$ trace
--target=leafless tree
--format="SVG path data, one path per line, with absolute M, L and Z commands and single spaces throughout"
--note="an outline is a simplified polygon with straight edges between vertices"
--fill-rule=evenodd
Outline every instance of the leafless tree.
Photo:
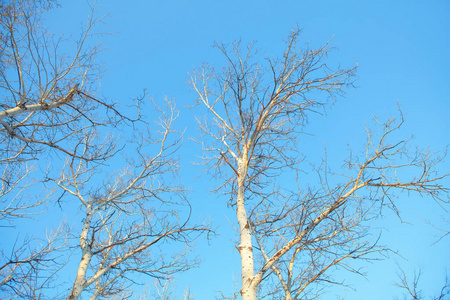
M 190 207 L 182 187 L 167 183 L 168 178 L 176 173 L 178 166 L 173 156 L 181 141 L 179 135 L 173 134 L 173 122 L 177 116 L 174 104 L 167 101 L 168 106 L 158 110 L 160 131 L 142 120 L 140 112 L 144 97 L 138 99 L 136 118 L 131 119 L 121 113 L 115 104 L 96 96 L 98 82 L 102 71 L 95 61 L 100 48 L 96 40 L 95 26 L 102 20 L 97 15 L 95 6 L 91 7 L 91 14 L 79 38 L 75 41 L 57 37 L 46 30 L 43 18 L 48 11 L 58 4 L 54 1 L 12 0 L 0 3 L 0 94 L 2 98 L 0 110 L 0 165 L 2 174 L 0 196 L 0 221 L 12 224 L 19 219 L 40 213 L 49 196 L 29 195 L 33 184 L 51 184 L 62 191 L 57 200 L 62 210 L 71 210 L 74 206 L 68 205 L 66 199 L 77 199 L 84 217 L 78 238 L 80 246 L 73 248 L 71 244 L 75 228 L 70 231 L 69 240 L 59 231 L 45 239 L 32 239 L 35 243 L 28 243 L 28 238 L 14 246 L 10 252 L 3 251 L 0 263 L 0 290 L 7 296 L 34 299 L 40 298 L 44 290 L 55 285 L 53 273 L 64 267 L 69 248 L 82 255 L 69 299 L 78 299 L 83 291 L 91 292 L 91 299 L 117 297 L 126 298 L 136 277 L 131 273 L 139 273 L 158 278 L 166 278 L 175 272 L 187 270 L 197 262 L 187 259 L 191 241 L 200 233 L 209 230 L 205 225 L 190 225 Z M 52 164 L 52 171 L 45 174 L 34 175 L 30 172 L 39 164 Z M 171 247 L 172 251 L 162 252 L 161 246 L 170 242 L 181 245 Z M 119 165 L 125 161 L 121 172 L 107 167 L 108 163 Z M 64 164 L 60 176 L 54 174 Z M 61 260 L 60 248 L 66 251 Z M 46 154 L 52 154 L 52 159 L 45 159 Z M 79 214 L 71 214 L 75 219 Z
M 382 129 L 380 137 L 368 130 L 367 150 L 361 155 L 353 155 L 347 164 L 347 170 L 340 175 L 331 173 L 326 163 L 318 170 L 321 186 L 308 188 L 300 187 L 298 192 L 273 185 L 281 174 L 295 174 L 299 169 L 298 138 L 309 114 L 326 107 L 351 84 L 355 68 L 332 70 L 325 61 L 330 49 L 328 45 L 314 49 L 298 49 L 300 30 L 294 30 L 286 42 L 286 49 L 280 59 L 265 58 L 266 64 L 258 64 L 253 44 L 244 50 L 238 41 L 230 48 L 224 45 L 215 45 L 226 57 L 227 66 L 219 72 L 207 65 L 191 74 L 191 84 L 198 97 L 197 103 L 205 107 L 208 117 L 198 120 L 203 134 L 200 141 L 203 145 L 205 164 L 215 171 L 223 184 L 217 188 L 230 196 L 230 205 L 235 208 L 239 230 L 239 250 L 242 267 L 242 299 L 268 298 L 273 299 L 312 299 L 319 293 L 321 284 L 334 283 L 329 271 L 338 266 L 353 270 L 347 261 L 357 258 L 368 259 L 371 253 L 380 251 L 376 237 L 371 237 L 364 222 L 379 214 L 379 208 L 385 204 L 395 209 L 393 198 L 399 191 L 416 192 L 440 200 L 448 190 L 443 187 L 441 178 L 436 174 L 434 168 L 442 157 L 434 157 L 428 152 L 410 152 L 407 141 L 391 142 L 390 137 L 403 123 L 402 117 L 397 123 L 393 120 L 378 124 Z M 399 174 L 405 169 L 415 170 L 417 176 L 408 178 Z
M 43 210 L 42 205 L 48 197 L 38 197 L 37 193 L 29 194 L 33 185 L 33 191 L 38 190 L 36 176 L 31 176 L 38 159 L 44 157 L 45 153 L 61 154 L 75 156 L 74 149 L 83 141 L 82 137 L 99 127 L 114 123 L 123 118 L 113 105 L 95 98 L 95 83 L 99 75 L 99 69 L 94 60 L 99 49 L 97 45 L 87 45 L 94 34 L 93 28 L 100 19 L 94 18 L 95 8 L 92 6 L 92 14 L 78 40 L 72 41 L 73 55 L 68 55 L 60 50 L 70 43 L 62 38 L 57 38 L 45 29 L 43 22 L 43 15 L 57 4 L 53 1 L 10 0 L 0 3 L 0 93 L 1 97 L 0 112 L 0 168 L 1 172 L 0 201 L 0 215 L 1 227 L 10 226 L 19 218 L 29 217 Z M 52 238 L 39 249 L 29 249 L 30 243 L 16 246 L 16 252 L 9 258 L 3 256 L 0 262 L 2 289 L 14 282 L 22 282 L 14 272 L 21 270 L 22 275 L 31 274 L 23 268 L 29 267 L 29 271 L 41 269 L 35 264 L 55 259 L 48 256 L 53 252 L 48 248 L 55 243 Z M 108 149 L 98 147 L 96 151 L 90 151 L 91 156 L 84 158 L 91 161 L 99 161 L 108 154 Z
M 130 273 L 138 273 L 166 280 L 171 274 L 191 268 L 197 262 L 187 260 L 186 255 L 190 250 L 189 243 L 202 232 L 208 231 L 207 226 L 189 224 L 190 209 L 182 187 L 174 185 L 171 177 L 178 169 L 177 161 L 172 156 L 179 146 L 180 138 L 171 139 L 172 125 L 177 116 L 174 106 L 168 101 L 168 107 L 160 110 L 161 117 L 158 122 L 161 130 L 148 129 L 149 138 L 139 130 L 125 142 L 126 153 L 137 154 L 124 156 L 127 162 L 125 168 L 104 178 L 106 170 L 98 171 L 116 157 L 111 157 L 101 164 L 93 164 L 83 158 L 89 155 L 89 142 L 85 141 L 86 146 L 77 150 L 74 156 L 69 156 L 63 172 L 58 179 L 48 179 L 57 184 L 66 194 L 77 198 L 81 205 L 84 217 L 79 238 L 79 247 L 81 251 L 81 258 L 76 278 L 71 293 L 67 299 L 78 299 L 83 291 L 88 290 L 92 291 L 91 299 L 104 298 L 131 292 L 127 289 L 135 282 Z M 161 244 L 171 242 L 171 249 L 177 249 L 176 242 L 180 244 L 178 251 L 162 250 Z M 180 212 L 178 207 L 187 207 L 187 212 Z

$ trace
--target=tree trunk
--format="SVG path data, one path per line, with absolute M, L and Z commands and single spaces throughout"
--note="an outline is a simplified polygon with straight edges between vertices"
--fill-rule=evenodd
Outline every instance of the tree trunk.
M 78 299 L 85 288 L 86 278 L 86 274 L 92 255 L 91 243 L 88 238 L 89 231 L 92 220 L 94 213 L 94 211 L 91 204 L 88 204 L 86 208 L 86 217 L 83 226 L 82 232 L 80 236 L 80 246 L 82 250 L 82 257 L 78 269 L 75 281 L 72 290 L 70 294 L 67 298 L 67 300 L 73 300 Z
M 86 279 L 86 274 L 87 268 L 91 259 L 92 255 L 91 251 L 87 251 L 82 257 L 78 270 L 74 285 L 70 294 L 67 299 L 68 300 L 74 300 L 78 299 L 83 291 L 86 287 L 85 285 Z
M 256 300 L 256 286 L 253 282 L 254 274 L 254 266 L 252 242 L 252 238 L 250 226 L 245 207 L 245 181 L 247 170 L 247 162 L 241 159 L 239 162 L 238 173 L 239 173 L 238 182 L 237 207 L 236 213 L 240 229 L 240 244 L 238 248 L 241 257 L 242 277 L 242 285 L 241 294 L 243 300 Z

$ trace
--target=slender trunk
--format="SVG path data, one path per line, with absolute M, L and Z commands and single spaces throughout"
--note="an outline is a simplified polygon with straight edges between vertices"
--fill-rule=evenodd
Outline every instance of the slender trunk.
M 245 183 L 247 164 L 246 160 L 240 160 L 238 170 L 239 175 L 238 182 L 237 205 L 236 213 L 240 229 L 240 244 L 238 248 L 241 257 L 242 275 L 242 287 L 241 294 L 243 300 L 256 300 L 256 286 L 253 282 L 254 274 L 254 264 L 251 231 L 245 207 Z
M 80 237 L 80 246 L 82 250 L 82 257 L 78 269 L 75 281 L 72 290 L 70 294 L 67 298 L 67 300 L 73 300 L 78 299 L 86 287 L 86 274 L 92 255 L 91 243 L 88 237 L 90 227 L 94 213 L 94 211 L 91 204 L 88 204 L 86 208 L 86 217 L 84 222 L 82 231 Z
M 100 282 L 100 278 L 102 277 L 98 277 L 96 281 L 95 279 L 95 289 L 93 294 L 90 298 L 90 300 L 96 300 L 100 293 L 102 287 Z M 101 262 L 99 266 L 98 270 L 102 270 L 103 268 L 103 262 Z
M 96 300 L 98 296 L 100 293 L 101 286 L 100 285 L 100 279 L 101 278 L 97 279 L 95 288 L 93 295 L 91 296 L 89 300 Z

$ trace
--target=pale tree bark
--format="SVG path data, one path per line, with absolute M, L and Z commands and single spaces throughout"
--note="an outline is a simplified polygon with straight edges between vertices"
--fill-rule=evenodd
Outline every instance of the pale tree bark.
M 329 50 L 325 47 L 315 50 L 297 51 L 296 46 L 299 31 L 294 31 L 287 44 L 287 49 L 282 60 L 268 60 L 271 68 L 267 69 L 253 61 L 254 55 L 251 45 L 244 54 L 239 44 L 234 45 L 230 52 L 224 45 L 216 45 L 224 54 L 228 61 L 228 67 L 223 74 L 216 73 L 213 68 L 206 67 L 191 75 L 191 84 L 199 97 L 198 102 L 206 106 L 215 121 L 199 123 L 205 134 L 213 139 L 211 148 L 203 140 L 206 161 L 219 172 L 225 173 L 223 166 L 228 166 L 233 171 L 222 187 L 230 187 L 231 203 L 235 207 L 240 233 L 240 244 L 238 248 L 241 256 L 242 272 L 242 285 L 241 294 L 243 299 L 256 299 L 257 291 L 261 278 L 255 276 L 251 226 L 248 202 L 252 196 L 267 185 L 266 178 L 280 172 L 283 168 L 291 166 L 295 163 L 288 155 L 286 148 L 299 126 L 306 121 L 304 113 L 310 109 L 326 104 L 328 100 L 323 103 L 307 99 L 307 93 L 313 91 L 323 91 L 331 97 L 340 92 L 342 87 L 347 85 L 354 69 L 326 73 L 322 71 L 327 67 L 320 62 Z M 263 87 L 266 77 L 273 78 L 273 83 Z M 306 99 L 296 102 L 296 96 Z
M 60 49 L 64 47 L 66 42 L 49 32 L 45 28 L 43 19 L 46 13 L 58 4 L 54 1 L 7 0 L 0 4 L 0 150 L 0 229 L 7 231 L 23 218 L 30 218 L 38 214 L 43 213 L 52 193 L 42 192 L 42 179 L 46 175 L 35 171 L 45 170 L 52 161 L 45 156 L 51 153 L 55 162 L 60 154 L 75 156 L 76 149 L 83 138 L 96 128 L 114 124 L 126 118 L 115 109 L 114 104 L 95 98 L 95 82 L 101 71 L 94 61 L 99 49 L 98 45 L 87 46 L 88 42 L 95 34 L 94 28 L 100 20 L 96 18 L 95 7 L 92 7 L 91 15 L 78 40 L 68 40 L 67 43 L 75 42 L 74 53 L 64 53 Z M 12 248 L 3 250 L 0 265 L 0 288 L 3 293 L 36 298 L 44 288 L 51 288 L 51 273 L 56 271 L 64 265 L 58 252 L 66 239 L 63 235 L 64 230 L 57 230 L 57 235 L 44 238 L 27 237 L 21 240 L 18 238 Z M 86 160 L 99 162 L 110 153 L 108 147 L 91 152 L 91 156 L 84 156 Z
M 56 194 L 30 198 L 26 192 L 55 183 L 62 191 L 55 202 L 61 210 L 72 218 L 77 218 L 66 203 L 70 197 L 78 200 L 84 216 L 78 239 L 80 261 L 68 299 L 78 299 L 82 293 L 90 292 L 93 299 L 127 296 L 136 279 L 133 274 L 142 274 L 163 279 L 177 272 L 187 270 L 197 262 L 188 258 L 191 243 L 199 234 L 209 231 L 207 225 L 190 225 L 190 207 L 182 187 L 171 183 L 179 166 L 172 156 L 180 145 L 181 137 L 173 133 L 172 122 L 178 117 L 172 102 L 167 102 L 168 106 L 160 109 L 152 119 L 157 120 L 161 135 L 143 121 L 139 109 L 143 108 L 145 95 L 136 100 L 136 118 L 131 119 L 120 112 L 116 104 L 96 96 L 98 81 L 103 70 L 94 61 L 100 49 L 95 42 L 95 25 L 101 21 L 94 6 L 78 40 L 69 40 L 73 53 L 62 53 L 66 40 L 53 35 L 43 26 L 45 13 L 58 3 L 51 1 L 10 0 L 0 4 L 0 90 L 2 95 L 0 111 L 0 166 L 2 171 L 0 197 L 0 221 L 10 223 L 43 211 L 42 205 L 48 202 L 47 198 L 55 199 Z M 57 286 L 55 273 L 63 267 L 72 244 L 64 244 L 66 238 L 62 229 L 57 243 L 50 238 L 34 250 L 26 244 L 14 246 L 12 255 L 3 250 L 0 265 L 0 289 L 2 293 L 37 298 L 42 297 L 44 290 Z M 60 177 L 52 171 L 32 175 L 33 163 L 39 164 L 41 170 L 59 168 L 68 157 Z M 123 165 L 122 172 L 110 168 L 108 176 L 102 170 L 112 161 Z M 168 253 L 157 251 L 156 246 L 164 245 L 170 241 L 174 243 Z
M 278 280 L 273 280 L 273 289 L 267 288 L 265 293 L 284 294 L 287 299 L 302 299 L 316 294 L 319 286 L 331 283 L 343 284 L 335 280 L 327 273 L 339 267 L 357 273 L 361 272 L 352 268 L 349 262 L 356 259 L 370 260 L 380 258 L 374 254 L 388 251 L 387 247 L 378 245 L 378 236 L 370 231 L 370 221 L 378 217 L 383 208 L 388 207 L 400 215 L 394 200 L 403 191 L 433 198 L 443 204 L 448 203 L 448 189 L 444 185 L 447 175 L 439 176 L 435 170 L 445 155 L 433 155 L 427 150 L 420 151 L 409 146 L 410 141 L 391 142 L 403 122 L 403 117 L 399 120 L 391 119 L 385 122 L 375 121 L 381 128 L 379 132 L 369 131 L 366 148 L 358 155 L 353 154 L 341 172 L 331 172 L 326 165 L 318 170 L 322 187 L 302 195 L 300 192 L 283 198 L 289 199 L 289 203 L 281 209 L 263 207 L 257 211 L 252 223 L 256 239 L 264 257 L 265 265 L 255 277 L 259 279 L 270 270 L 276 274 Z M 272 249 L 266 246 L 276 244 Z
M 7 1 L 1 8 L 1 37 L 5 42 L 0 48 L 1 59 L 0 74 L 0 88 L 2 92 L 2 103 L 0 113 L 0 138 L 4 146 L 0 152 L 0 162 L 22 162 L 35 159 L 39 155 L 50 149 L 74 156 L 74 148 L 87 132 L 97 127 L 115 123 L 125 117 L 114 108 L 114 104 L 95 98 L 95 86 L 91 83 L 98 80 L 101 70 L 95 63 L 95 58 L 100 50 L 98 44 L 91 47 L 86 46 L 89 40 L 95 35 L 94 28 L 100 20 L 95 17 L 96 11 L 94 6 L 86 26 L 76 44 L 73 55 L 63 53 L 58 49 L 65 44 L 52 35 L 43 25 L 43 15 L 56 4 L 52 1 Z M 83 158 L 92 161 L 101 161 L 103 153 L 93 151 L 90 157 Z
M 181 137 L 173 133 L 173 123 L 178 116 L 173 103 L 168 101 L 166 107 L 157 107 L 157 111 L 160 115 L 157 122 L 158 127 L 147 128 L 146 123 L 134 124 L 134 132 L 125 140 L 120 148 L 101 165 L 93 165 L 83 158 L 89 146 L 88 141 L 76 156 L 70 156 L 59 178 L 48 179 L 60 187 L 65 194 L 77 199 L 84 213 L 83 222 L 79 237 L 80 260 L 72 289 L 67 299 L 79 299 L 83 293 L 91 293 L 91 299 L 107 299 L 113 295 L 127 295 L 140 274 L 165 280 L 174 274 L 187 270 L 196 265 L 197 261 L 188 256 L 193 241 L 201 234 L 211 232 L 207 224 L 190 224 L 190 206 L 182 186 L 176 184 L 176 173 L 178 169 L 178 162 L 173 157 L 181 142 Z M 104 179 L 104 171 L 99 171 L 120 155 L 126 158 L 122 171 L 117 171 L 117 160 L 112 170 L 113 174 Z M 170 243 L 170 248 L 160 246 Z
M 241 257 L 242 265 L 242 294 L 243 298 L 252 299 L 256 297 L 256 286 L 252 282 L 254 275 L 254 269 L 253 262 L 254 260 L 252 242 L 252 236 L 247 214 L 245 207 L 245 180 L 247 173 L 247 168 L 248 162 L 244 159 L 238 160 L 238 189 L 236 199 L 236 214 L 240 232 L 240 244 L 238 248 Z M 247 157 L 247 150 L 244 146 L 243 153 L 243 158 Z
M 217 188 L 229 196 L 229 203 L 235 210 L 239 227 L 239 244 L 237 248 L 241 256 L 242 282 L 240 293 L 244 300 L 254 300 L 258 298 L 312 299 L 318 296 L 324 285 L 343 283 L 332 279 L 331 271 L 339 267 L 358 273 L 348 261 L 355 259 L 367 260 L 388 249 L 377 244 L 377 236 L 372 236 L 367 222 L 377 217 L 382 207 L 388 206 L 396 210 L 395 203 L 390 201 L 402 191 L 416 192 L 446 203 L 448 190 L 443 184 L 447 175 L 438 175 L 434 168 L 444 157 L 426 152 L 410 152 L 407 141 L 393 142 L 389 140 L 403 123 L 403 115 L 399 121 L 391 120 L 376 123 L 382 128 L 379 137 L 369 131 L 367 146 L 362 155 L 352 156 L 347 164 L 348 169 L 341 172 L 331 172 L 326 163 L 317 170 L 320 188 L 312 188 L 298 184 L 298 191 L 286 188 L 290 184 L 281 182 L 288 175 L 293 175 L 291 182 L 295 182 L 297 174 L 301 174 L 298 140 L 310 114 L 329 106 L 345 87 L 352 86 L 352 79 L 355 68 L 334 70 L 324 62 L 330 50 L 327 45 L 315 49 L 299 49 L 298 43 L 300 31 L 295 29 L 286 42 L 286 49 L 280 59 L 264 58 L 267 64 L 259 64 L 252 44 L 245 49 L 238 42 L 231 46 L 215 45 L 226 57 L 227 66 L 219 71 L 208 65 L 192 73 L 190 83 L 198 96 L 197 104 L 206 108 L 207 117 L 198 121 L 203 134 L 200 139 L 204 152 L 204 163 L 224 183 Z M 396 177 L 397 172 L 416 170 L 416 177 Z M 276 179 L 282 174 L 287 174 L 280 180 Z

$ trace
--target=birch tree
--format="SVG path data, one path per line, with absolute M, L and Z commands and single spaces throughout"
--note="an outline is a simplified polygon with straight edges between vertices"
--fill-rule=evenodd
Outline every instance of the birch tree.
M 89 141 L 85 142 L 83 148 L 77 149 L 76 156 L 69 156 L 64 169 L 59 178 L 48 178 L 61 188 L 64 193 L 79 201 L 83 213 L 82 226 L 79 237 L 79 246 L 81 257 L 71 293 L 66 299 L 78 299 L 84 291 L 90 292 L 90 299 L 109 299 L 112 295 L 124 298 L 131 293 L 129 288 L 136 280 L 132 273 L 145 275 L 162 280 L 167 280 L 172 274 L 190 269 L 197 262 L 187 259 L 186 254 L 190 252 L 190 243 L 200 234 L 209 230 L 205 224 L 191 225 L 189 221 L 190 215 L 190 207 L 185 195 L 185 190 L 180 186 L 175 185 L 172 177 L 178 169 L 178 164 L 173 155 L 180 145 L 181 137 L 172 138 L 173 130 L 172 125 L 176 118 L 177 114 L 172 103 L 168 103 L 168 108 L 160 110 L 161 116 L 158 120 L 159 129 L 155 127 L 148 130 L 148 134 L 138 131 L 135 124 L 135 132 L 124 143 L 126 166 L 120 171 L 114 172 L 105 178 L 106 170 L 98 171 L 116 157 L 112 156 L 101 164 L 92 164 L 84 159 L 85 155 L 89 156 Z M 170 249 L 162 246 L 170 242 Z
M 204 162 L 224 183 L 216 189 L 229 195 L 229 204 L 235 209 L 239 235 L 238 249 L 241 259 L 242 284 L 240 294 L 246 300 L 259 298 L 294 299 L 314 298 L 312 287 L 320 290 L 320 284 L 334 283 L 328 273 L 337 266 L 349 268 L 346 262 L 352 258 L 369 258 L 371 253 L 382 250 L 370 236 L 364 223 L 379 213 L 379 207 L 388 204 L 395 208 L 392 197 L 401 191 L 416 192 L 440 200 L 445 200 L 446 189 L 442 186 L 442 180 L 433 169 L 442 157 L 432 157 L 427 151 L 410 153 L 407 141 L 391 142 L 390 137 L 403 123 L 402 119 L 379 122 L 382 132 L 378 137 L 369 130 L 366 150 L 362 156 L 353 156 L 339 179 L 334 178 L 325 163 L 318 171 L 321 187 L 295 190 L 272 185 L 281 174 L 295 174 L 299 169 L 300 156 L 298 139 L 311 114 L 327 107 L 352 84 L 355 68 L 333 70 L 325 61 L 331 49 L 328 44 L 315 49 L 299 46 L 300 30 L 294 30 L 287 40 L 285 51 L 279 59 L 265 58 L 265 64 L 258 63 L 254 46 L 242 47 L 239 41 L 230 47 L 222 44 L 214 45 L 225 57 L 227 66 L 219 71 L 207 65 L 192 73 L 190 83 L 197 96 L 197 104 L 205 108 L 207 116 L 198 122 L 203 134 L 200 140 L 204 153 Z M 416 177 L 403 177 L 396 174 L 407 168 L 416 170 Z
M 166 183 L 172 181 L 178 167 L 174 154 L 180 145 L 181 137 L 173 132 L 173 123 L 177 116 L 173 102 L 158 110 L 152 118 L 160 121 L 150 128 L 139 113 L 146 96 L 140 97 L 134 107 L 134 118 L 127 117 L 119 111 L 116 104 L 97 96 L 97 84 L 102 71 L 95 61 L 100 49 L 96 39 L 96 26 L 101 21 L 95 7 L 91 6 L 91 14 L 78 39 L 67 39 L 51 34 L 44 25 L 45 15 L 58 4 L 53 1 L 37 1 L 19 0 L 0 3 L 1 25 L 0 46 L 0 144 L 1 189 L 0 194 L 0 226 L 13 226 L 23 218 L 29 218 L 38 213 L 45 213 L 44 206 L 52 199 L 63 212 L 69 213 L 70 220 L 83 221 L 78 238 L 80 261 L 69 295 L 57 295 L 77 300 L 83 292 L 90 292 L 91 299 L 117 297 L 126 298 L 137 277 L 131 274 L 143 274 L 162 280 L 177 272 L 189 269 L 197 261 L 188 259 L 186 254 L 190 252 L 190 242 L 201 232 L 208 231 L 207 226 L 189 224 L 190 209 L 183 187 Z M 0 271 L 0 292 L 15 297 L 34 299 L 57 293 L 54 287 L 60 285 L 55 275 L 67 262 L 76 228 L 72 228 L 67 236 L 66 228 L 62 227 L 43 239 L 31 238 L 16 241 L 12 248 L 1 252 Z M 35 191 L 51 184 L 63 192 L 40 196 Z M 172 251 L 161 252 L 159 247 L 173 241 Z M 72 211 L 76 206 L 67 199 L 77 199 L 81 215 Z M 38 165 L 43 169 L 54 170 L 37 174 L 31 173 Z M 106 168 L 109 163 L 123 166 L 121 171 Z
M 53 156 L 53 161 L 66 155 L 75 156 L 74 149 L 83 141 L 83 137 L 96 129 L 126 119 L 114 107 L 113 103 L 100 100 L 95 96 L 95 83 L 98 79 L 101 69 L 95 64 L 95 58 L 99 50 L 98 45 L 92 40 L 95 36 L 94 26 L 101 20 L 95 17 L 95 7 L 92 7 L 92 13 L 78 38 L 72 41 L 51 34 L 44 25 L 44 15 L 58 4 L 54 1 L 38 1 L 18 0 L 16 1 L 3 1 L 0 5 L 0 73 L 0 168 L 0 225 L 3 230 L 15 225 L 20 219 L 29 218 L 43 211 L 49 195 L 38 195 L 42 174 L 32 174 L 37 168 L 37 160 L 48 165 L 50 160 L 43 159 L 47 153 Z M 38 270 L 49 269 L 51 261 L 55 263 L 55 255 L 61 244 L 55 242 L 61 239 L 63 230 L 57 230 L 58 234 L 39 239 L 28 237 L 23 241 L 17 240 L 13 249 L 8 254 L 2 250 L 2 256 L 0 264 L 0 287 L 2 291 L 9 290 L 18 295 L 23 295 L 22 286 L 29 290 L 30 281 Z M 99 162 L 108 156 L 108 147 L 89 152 L 91 156 L 84 156 L 86 160 Z M 73 50 L 71 54 L 61 50 L 65 48 Z

